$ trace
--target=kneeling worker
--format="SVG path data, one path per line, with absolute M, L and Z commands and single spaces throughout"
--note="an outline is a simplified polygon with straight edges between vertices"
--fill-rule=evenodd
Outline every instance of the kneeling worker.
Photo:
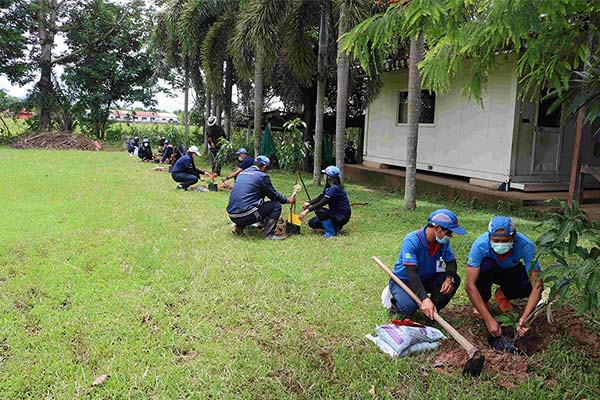
M 311 201 L 304 203 L 303 208 L 305 210 L 300 213 L 299 217 L 302 221 L 309 212 L 314 211 L 316 216 L 309 220 L 309 226 L 313 229 L 324 229 L 325 233 L 322 237 L 329 238 L 335 236 L 350 219 L 351 213 L 351 209 L 347 194 L 342 185 L 340 179 L 340 170 L 335 166 L 329 166 L 321 171 L 326 177 L 326 183 L 325 188 L 322 193 Z M 330 208 L 324 208 L 327 204 Z
M 178 159 L 173 166 L 171 171 L 173 180 L 180 183 L 175 189 L 182 189 L 186 190 L 191 186 L 198 182 L 200 173 L 201 174 L 208 176 L 214 179 L 214 176 L 205 171 L 196 168 L 194 162 L 194 157 L 200 156 L 199 150 L 197 146 L 192 146 L 188 149 L 186 154 Z
M 531 313 L 540 299 L 543 286 L 543 281 L 536 278 L 541 269 L 539 263 L 535 258 L 535 247 L 532 241 L 524 234 L 516 232 L 516 228 L 510 217 L 504 216 L 499 216 L 491 219 L 487 232 L 479 236 L 472 245 L 468 258 L 466 276 L 466 291 L 475 308 L 474 312 L 482 317 L 490 334 L 494 337 L 499 337 L 502 333 L 500 326 L 488 308 L 493 283 L 499 285 L 494 294 L 494 299 L 503 313 L 514 308 L 509 300 L 514 299 L 528 298 L 527 304 L 519 320 L 518 334 L 523 335 L 529 329 L 523 326 L 526 319 Z M 533 263 L 533 271 L 530 278 L 528 273 Z
M 236 170 L 222 179 L 222 182 L 225 182 L 230 179 L 235 179 L 241 172 L 250 167 L 254 164 L 255 160 L 250 156 L 245 148 L 241 148 L 234 154 L 238 156 L 239 165 Z
M 452 211 L 445 209 L 439 209 L 429 215 L 428 224 L 424 227 L 407 235 L 403 240 L 399 256 L 394 268 L 394 274 L 410 288 L 422 302 L 421 309 L 428 318 L 433 319 L 435 312 L 440 310 L 448 304 L 456 292 L 460 284 L 460 279 L 457 273 L 457 263 L 450 245 L 450 240 L 455 233 L 461 235 L 467 233 L 459 224 L 456 216 Z M 390 279 L 389 287 L 392 297 L 392 303 L 401 314 L 410 315 L 415 313 L 418 307 L 416 302 L 398 285 Z
M 236 182 L 230 195 L 227 211 L 231 220 L 234 224 L 231 231 L 237 235 L 242 234 L 245 227 L 264 220 L 264 237 L 268 240 L 276 240 L 284 238 L 275 234 L 275 229 L 282 210 L 281 204 L 291 204 L 295 202 L 295 197 L 288 198 L 275 190 L 266 171 L 270 163 L 269 157 L 264 156 L 258 156 L 253 166 L 241 172 L 237 177 Z M 264 202 L 264 197 L 268 197 L 271 201 Z

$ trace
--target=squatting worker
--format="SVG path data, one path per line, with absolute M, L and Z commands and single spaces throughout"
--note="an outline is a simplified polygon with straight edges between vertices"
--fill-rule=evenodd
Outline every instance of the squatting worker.
M 275 190 L 266 171 L 270 164 L 269 158 L 265 156 L 258 156 L 253 166 L 241 172 L 237 177 L 236 182 L 230 195 L 227 210 L 230 218 L 233 223 L 232 232 L 237 235 L 242 234 L 245 227 L 264 220 L 264 237 L 268 240 L 276 240 L 284 238 L 275 234 L 275 229 L 282 210 L 282 204 L 291 204 L 295 202 L 295 197 L 288 198 Z M 266 196 L 272 201 L 263 201 Z
M 433 319 L 435 312 L 440 310 L 446 306 L 455 294 L 460 284 L 460 279 L 457 273 L 457 265 L 455 257 L 450 245 L 450 240 L 455 233 L 461 235 L 467 233 L 459 224 L 456 215 L 448 209 L 439 209 L 430 214 L 426 226 L 416 231 L 409 233 L 403 240 L 399 256 L 394 268 L 394 274 L 406 284 L 422 302 L 421 309 L 428 318 Z M 412 315 L 417 311 L 418 305 L 403 289 L 392 280 L 390 280 L 389 287 L 392 297 L 392 303 L 401 314 Z
M 207 172 L 196 168 L 194 162 L 194 158 L 201 155 L 197 146 L 192 146 L 188 149 L 186 154 L 178 159 L 173 166 L 171 172 L 173 180 L 180 183 L 175 189 L 182 189 L 186 190 L 191 186 L 197 183 L 201 174 L 214 178 L 214 176 Z
M 535 256 L 535 245 L 528 237 L 517 231 L 512 219 L 507 216 L 499 216 L 491 219 L 488 228 L 488 232 L 481 234 L 472 245 L 467 261 L 466 276 L 466 291 L 475 308 L 474 312 L 482 318 L 492 336 L 497 337 L 502 334 L 500 326 L 488 309 L 493 284 L 498 285 L 494 293 L 494 299 L 503 313 L 514 308 L 509 300 L 527 298 L 527 303 L 523 312 L 519 319 L 518 333 L 522 335 L 529 329 L 522 325 L 534 309 L 540 298 L 543 287 L 543 281 L 537 279 L 541 267 Z M 528 272 L 533 269 L 530 278 Z
M 222 182 L 225 182 L 230 179 L 235 179 L 241 172 L 250 167 L 254 164 L 255 160 L 249 155 L 246 149 L 242 147 L 234 154 L 237 156 L 239 163 L 237 169 L 233 172 L 222 179 Z
M 303 220 L 309 212 L 314 211 L 316 216 L 310 219 L 308 223 L 312 229 L 321 229 L 325 230 L 324 238 L 334 237 L 350 219 L 351 215 L 351 209 L 347 194 L 344 189 L 340 179 L 340 169 L 335 166 L 329 166 L 321 172 L 325 175 L 326 183 L 325 187 L 321 194 L 309 202 L 304 203 L 303 210 L 298 217 Z

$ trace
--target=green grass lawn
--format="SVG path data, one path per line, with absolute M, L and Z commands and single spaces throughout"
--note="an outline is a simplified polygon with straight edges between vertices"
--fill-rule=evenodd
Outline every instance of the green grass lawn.
M 367 206 L 355 208 L 352 219 L 342 236 L 326 241 L 304 229 L 301 236 L 278 242 L 263 241 L 258 234 L 234 238 L 226 212 L 228 193 L 177 192 L 169 175 L 119 152 L 43 151 L 0 149 L 0 398 L 141 398 L 260 398 L 412 398 L 501 398 L 530 399 L 597 398 L 599 366 L 572 347 L 568 338 L 561 338 L 549 351 L 530 357 L 534 378 L 512 389 L 499 388 L 493 375 L 474 379 L 436 373 L 431 367 L 432 354 L 392 360 L 364 337 L 375 325 L 389 322 L 388 314 L 380 305 L 380 292 L 388 280 L 369 258 L 374 254 L 393 266 L 404 234 L 423 225 L 429 212 L 444 205 L 453 209 L 469 233 L 452 241 L 462 276 L 469 245 L 485 228 L 495 210 L 475 210 L 463 205 L 420 201 L 416 212 L 403 212 L 401 195 L 347 185 L 351 202 L 369 202 Z M 537 220 L 524 214 L 515 220 L 520 231 L 537 238 Z M 272 172 L 275 187 L 289 194 L 293 185 L 293 175 Z M 102 386 L 92 387 L 93 379 L 102 374 L 111 375 Z M 453 304 L 468 304 L 462 287 Z M 468 330 L 462 321 L 453 318 L 452 322 Z

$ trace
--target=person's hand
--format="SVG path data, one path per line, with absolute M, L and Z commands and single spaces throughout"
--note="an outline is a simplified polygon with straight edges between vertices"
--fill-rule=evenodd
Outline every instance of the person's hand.
M 295 195 L 294 197 L 289 197 L 288 199 L 288 203 L 290 204 L 294 204 L 296 201 Z
M 301 212 L 298 216 L 301 221 L 304 220 L 304 219 L 308 213 L 308 210 L 305 210 Z
M 302 207 L 304 211 L 306 209 L 310 206 L 310 203 L 308 202 L 304 202 Z
M 517 333 L 519 337 L 522 337 L 523 336 L 529 331 L 530 327 L 523 326 L 525 325 L 525 318 L 521 317 L 519 320 L 517 328 Z
M 436 308 L 433 302 L 429 298 L 425 298 L 422 302 L 421 308 L 423 312 L 428 318 L 432 320 L 434 319 L 434 315 L 436 311 Z
M 451 279 L 452 278 L 446 278 L 441 287 L 440 292 L 440 293 L 444 294 L 448 294 L 452 292 L 453 290 L 453 285 Z
M 494 337 L 498 337 L 501 336 L 502 332 L 501 328 L 497 321 L 493 318 L 489 319 L 491 320 L 485 322 L 489 333 Z

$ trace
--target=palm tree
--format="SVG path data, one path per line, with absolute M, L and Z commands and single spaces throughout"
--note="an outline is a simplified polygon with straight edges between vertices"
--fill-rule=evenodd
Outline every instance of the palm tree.
M 346 54 L 338 44 L 337 86 L 336 115 L 336 164 L 342 172 L 341 176 L 343 180 L 346 115 L 348 98 L 349 64 Z M 367 17 L 371 6 L 371 2 L 367 0 L 339 0 L 338 5 L 339 9 L 338 36 L 340 38 L 350 29 L 351 29 Z
M 323 132 L 324 102 L 326 83 L 326 73 L 328 50 L 328 24 L 330 0 L 323 0 L 321 6 L 319 36 L 318 61 L 317 84 L 316 115 L 314 142 L 313 184 L 320 185 L 321 175 L 322 151 Z

